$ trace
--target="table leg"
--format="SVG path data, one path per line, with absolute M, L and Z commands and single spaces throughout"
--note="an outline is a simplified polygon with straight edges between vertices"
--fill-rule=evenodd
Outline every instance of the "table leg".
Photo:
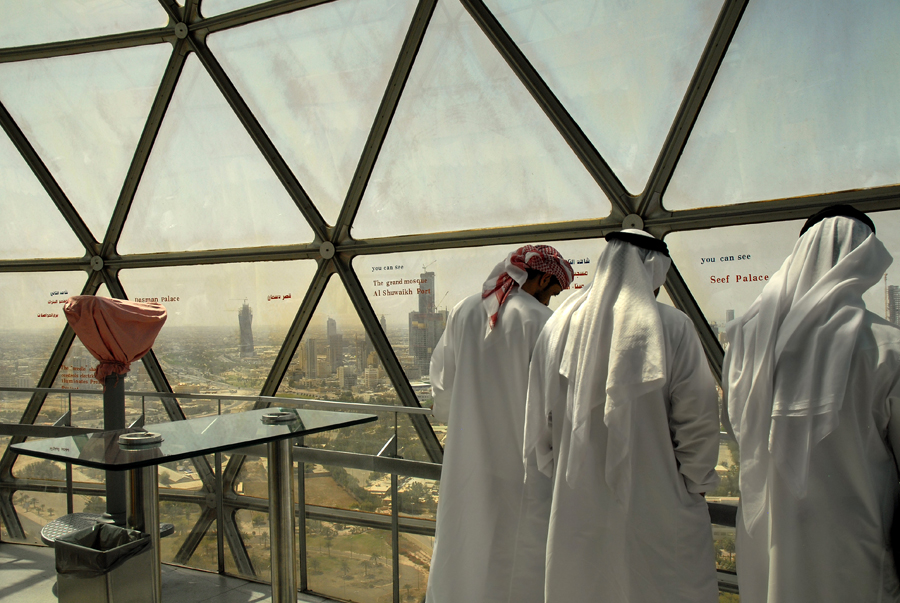
M 153 465 L 129 471 L 128 527 L 149 534 L 152 541 L 151 566 L 152 584 L 152 592 L 149 600 L 153 603 L 161 603 L 161 564 L 159 514 L 158 474 L 157 466 Z
M 295 526 L 293 481 L 292 443 L 290 439 L 285 439 L 268 443 L 269 513 L 272 595 L 272 603 L 297 603 L 297 579 Z

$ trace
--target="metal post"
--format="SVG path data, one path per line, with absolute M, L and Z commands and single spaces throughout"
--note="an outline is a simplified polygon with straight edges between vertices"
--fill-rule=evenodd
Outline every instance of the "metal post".
M 66 487 L 66 500 L 67 514 L 74 514 L 73 474 L 72 463 L 65 463 Z M 68 395 L 68 406 L 67 411 L 58 423 L 67 426 L 72 426 L 71 423 L 72 412 L 71 407 L 71 392 Z
M 298 464 L 297 476 L 298 474 L 298 501 L 299 511 L 298 515 L 299 519 L 299 588 L 302 593 L 308 591 L 308 550 L 306 534 L 306 516 L 305 493 L 305 463 L 301 461 Z M 298 446 L 303 446 L 304 442 L 303 438 L 299 438 L 297 442 Z
M 129 471 L 130 485 L 128 492 L 128 527 L 149 534 L 152 541 L 151 567 L 152 583 L 152 589 L 148 600 L 152 603 L 161 603 L 161 557 L 160 542 L 158 477 L 157 466 L 155 465 Z
M 116 430 L 125 428 L 124 387 L 125 380 L 124 375 L 111 374 L 106 377 L 104 385 L 103 402 L 104 430 Z M 106 500 L 107 516 L 120 526 L 125 525 L 127 508 L 126 503 L 126 473 L 121 471 L 106 471 Z
M 269 518 L 271 562 L 272 603 L 297 603 L 297 576 L 295 539 L 294 502 L 292 480 L 293 463 L 290 438 L 268 443 Z
M 398 477 L 396 473 L 391 473 L 391 490 L 392 494 L 391 509 L 392 558 L 393 603 L 399 603 L 400 599 L 400 591 L 399 552 L 399 508 Z
M 398 486 L 398 474 L 393 472 L 391 474 L 391 522 L 392 544 L 392 565 L 393 603 L 399 603 L 400 599 L 400 586 L 399 549 L 399 510 L 400 504 Z M 397 413 L 394 413 L 394 434 L 392 439 L 393 443 L 390 456 L 394 458 L 398 458 L 398 418 Z
M 215 476 L 216 490 L 215 494 L 216 506 L 216 528 L 217 550 L 217 564 L 218 572 L 224 575 L 225 571 L 224 530 L 224 505 L 222 453 L 217 451 L 214 456 L 215 460 L 215 468 L 216 472 Z

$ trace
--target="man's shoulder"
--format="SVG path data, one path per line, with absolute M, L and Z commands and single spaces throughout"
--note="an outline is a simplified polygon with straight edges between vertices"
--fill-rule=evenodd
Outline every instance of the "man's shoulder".
M 480 293 L 477 293 L 465 298 L 456 304 L 451 311 L 451 315 L 456 314 L 463 314 L 472 312 L 476 308 L 482 308 L 482 298 Z
M 679 325 L 683 325 L 687 323 L 691 323 L 690 318 L 682 311 L 672 306 L 657 301 L 657 306 L 659 310 L 660 317 L 664 324 Z
M 900 347 L 900 326 L 893 323 L 870 311 L 866 310 L 865 317 L 865 324 L 872 334 L 876 345 L 891 345 L 895 347 Z
M 504 305 L 506 309 L 506 314 L 512 316 L 518 313 L 522 318 L 529 317 L 538 317 L 544 320 L 548 319 L 553 313 L 551 309 L 540 302 L 532 295 L 521 290 L 517 290 L 509 297 Z

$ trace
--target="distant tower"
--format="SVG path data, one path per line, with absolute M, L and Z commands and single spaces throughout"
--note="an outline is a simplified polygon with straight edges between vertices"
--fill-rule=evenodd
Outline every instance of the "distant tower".
M 726 310 L 726 322 L 729 322 L 734 320 L 735 316 L 735 312 L 733 309 L 730 309 Z
M 310 339 L 305 342 L 306 364 L 306 374 L 307 378 L 317 378 L 317 361 L 316 340 Z
M 435 312 L 434 294 L 435 272 L 425 271 L 420 276 L 420 281 L 425 281 L 418 284 L 418 303 L 419 307 L 418 311 L 423 314 Z
M 254 345 L 252 331 L 252 311 L 245 298 L 242 308 L 239 313 L 240 341 L 240 357 L 251 357 L 255 356 Z
M 418 312 L 409 312 L 409 355 L 413 357 L 420 374 L 428 375 L 431 355 L 445 328 L 448 313 L 445 311 L 437 312 L 435 306 L 435 276 L 433 272 L 424 271 L 420 276 L 420 281 L 417 285 L 418 305 Z
M 887 287 L 887 314 L 886 319 L 890 322 L 896 325 L 900 325 L 900 287 L 893 285 Z
M 329 317 L 326 322 L 327 332 L 327 338 L 330 340 L 331 337 L 337 334 L 337 328 L 335 319 Z
M 343 338 L 341 334 L 335 334 L 330 336 L 328 342 L 328 355 L 329 365 L 332 373 L 336 372 L 337 368 L 344 365 L 343 356 Z
M 380 323 L 382 330 L 385 334 L 386 336 L 387 327 L 387 323 L 385 315 L 382 315 L 381 320 L 380 318 Z

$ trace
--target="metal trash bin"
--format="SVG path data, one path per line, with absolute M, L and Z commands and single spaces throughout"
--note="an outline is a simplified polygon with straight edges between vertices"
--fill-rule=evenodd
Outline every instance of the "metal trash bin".
M 57 596 L 60 603 L 143 603 L 152 591 L 152 565 L 149 561 L 149 555 L 153 554 L 151 535 L 108 524 L 98 524 L 56 539 L 55 547 L 55 559 L 57 574 Z

